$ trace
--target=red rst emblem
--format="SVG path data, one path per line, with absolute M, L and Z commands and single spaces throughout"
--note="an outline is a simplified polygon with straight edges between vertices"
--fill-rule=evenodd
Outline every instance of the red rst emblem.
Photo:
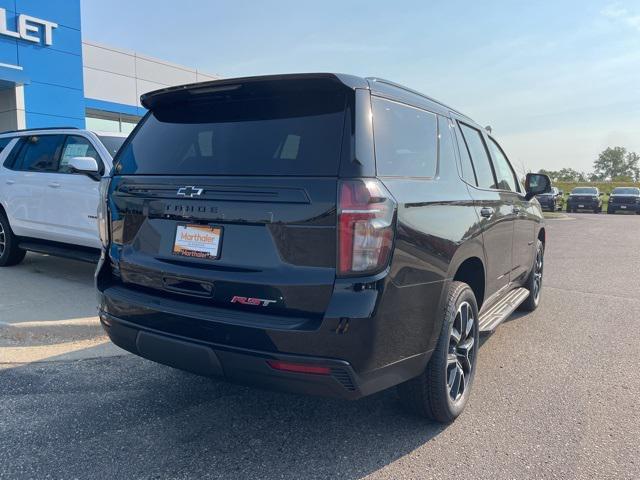
M 243 305 L 260 306 L 267 306 L 272 303 L 276 303 L 278 301 L 276 300 L 263 299 L 257 298 L 237 296 L 233 296 L 230 303 L 238 303 Z

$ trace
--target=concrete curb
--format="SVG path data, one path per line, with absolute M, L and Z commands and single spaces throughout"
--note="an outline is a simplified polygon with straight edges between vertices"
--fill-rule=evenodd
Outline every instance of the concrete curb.
M 0 370 L 10 368 L 15 368 L 21 365 L 35 363 L 66 362 L 98 358 L 129 355 L 129 353 L 112 344 L 108 339 L 104 338 L 97 339 L 48 345 L 25 347 L 0 347 Z
M 52 321 L 37 321 L 9 323 L 0 321 L 0 346 L 15 347 L 31 347 L 97 339 L 104 339 L 105 335 L 97 317 L 82 318 Z

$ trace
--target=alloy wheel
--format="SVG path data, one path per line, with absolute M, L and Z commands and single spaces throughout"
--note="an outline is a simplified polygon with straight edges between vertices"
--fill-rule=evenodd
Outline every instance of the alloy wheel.
M 541 289 L 543 276 L 544 260 L 544 252 L 543 248 L 538 248 L 534 267 L 533 290 L 533 295 L 536 302 L 539 300 Z
M 447 386 L 450 398 L 453 402 L 457 402 L 464 394 L 471 379 L 475 357 L 476 347 L 475 343 L 477 324 L 471 305 L 467 302 L 462 302 L 459 307 L 451 329 L 447 362 Z
M 4 253 L 6 245 L 6 236 L 5 231 L 1 222 L 0 223 L 0 255 L 1 257 Z

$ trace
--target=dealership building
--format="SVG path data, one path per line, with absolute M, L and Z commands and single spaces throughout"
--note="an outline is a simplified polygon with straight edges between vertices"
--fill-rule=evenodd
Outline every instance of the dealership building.
M 98 130 L 129 132 L 145 112 L 138 99 L 143 93 L 168 86 L 217 79 L 217 76 L 136 53 L 96 43 L 82 39 L 80 0 L 0 0 L 0 131 L 29 128 L 68 126 Z

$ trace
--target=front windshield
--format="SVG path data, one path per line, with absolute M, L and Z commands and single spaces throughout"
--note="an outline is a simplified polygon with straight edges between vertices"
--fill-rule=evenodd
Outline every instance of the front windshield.
M 612 192 L 612 195 L 640 195 L 640 188 L 626 187 L 617 187 L 619 188 L 615 188 Z
M 597 189 L 592 187 L 577 187 L 579 188 L 575 188 L 571 191 L 572 195 L 597 195 L 598 193 Z

